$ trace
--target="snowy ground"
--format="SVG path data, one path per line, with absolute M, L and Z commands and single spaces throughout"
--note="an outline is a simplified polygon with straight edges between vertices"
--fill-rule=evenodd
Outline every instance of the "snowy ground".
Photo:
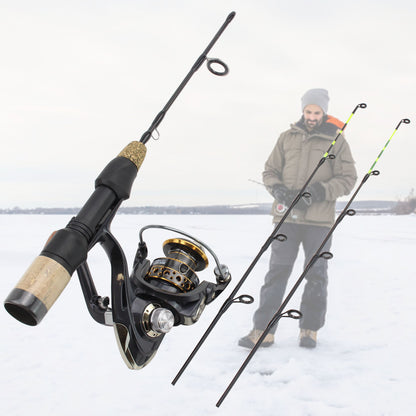
M 297 322 L 288 319 L 282 320 L 278 332 L 278 343 L 269 349 L 259 350 L 219 410 L 214 406 L 248 352 L 236 346 L 237 340 L 251 329 L 251 315 L 257 305 L 234 305 L 224 316 L 175 387 L 170 382 L 272 229 L 269 216 L 116 216 L 112 228 L 131 262 L 136 249 L 139 228 L 148 224 L 160 223 L 182 229 L 205 241 L 230 268 L 234 279 L 221 298 L 207 307 L 199 322 L 193 326 L 175 328 L 165 338 L 154 360 L 141 371 L 129 371 L 119 355 L 112 329 L 95 323 L 87 312 L 76 275 L 41 324 L 36 327 L 28 327 L 11 318 L 4 310 L 0 313 L 1 336 L 0 415 L 69 415 L 78 414 L 101 415 L 168 415 L 185 413 L 189 415 L 320 415 L 414 415 L 416 406 L 415 301 L 414 261 L 416 237 L 416 216 L 359 216 L 345 218 L 335 234 L 333 247 L 334 259 L 330 260 L 329 308 L 326 326 L 319 332 L 319 345 L 313 352 L 297 347 Z M 2 216 L 0 222 L 2 240 L 0 254 L 0 298 L 4 300 L 31 261 L 40 251 L 50 232 L 63 227 L 70 218 L 63 216 Z M 90 264 L 100 295 L 110 295 L 109 265 L 100 247 L 91 251 Z M 258 298 L 258 291 L 269 261 L 267 252 L 241 290 Z M 161 243 L 172 233 L 150 230 L 143 235 L 149 244 L 149 259 L 161 256 Z M 213 280 L 212 267 L 199 275 L 202 280 Z M 292 281 L 300 274 L 303 259 L 299 257 Z M 300 293 L 288 306 L 297 308 Z M 273 374 L 266 376 L 259 372 L 274 370 Z

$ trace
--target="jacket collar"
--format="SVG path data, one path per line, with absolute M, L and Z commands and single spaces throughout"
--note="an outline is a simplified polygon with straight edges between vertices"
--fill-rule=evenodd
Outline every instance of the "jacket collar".
M 339 120 L 334 117 L 329 115 L 325 115 L 322 123 L 311 131 L 308 131 L 304 123 L 304 117 L 302 116 L 300 120 L 294 124 L 290 125 L 292 129 L 299 131 L 299 130 L 308 135 L 308 138 L 314 137 L 318 137 L 330 140 L 333 140 L 338 132 L 343 127 L 343 123 Z

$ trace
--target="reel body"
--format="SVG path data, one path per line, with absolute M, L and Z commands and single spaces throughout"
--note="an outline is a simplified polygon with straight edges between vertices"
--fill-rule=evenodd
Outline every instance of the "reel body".
M 230 281 L 231 277 L 226 266 L 220 264 L 214 253 L 205 245 L 198 240 L 178 238 L 167 239 L 163 245 L 164 257 L 157 258 L 151 262 L 147 257 L 148 251 L 142 237 L 134 261 L 132 274 L 128 276 L 125 257 L 121 247 L 110 231 L 105 229 L 100 241 L 110 260 L 112 268 L 112 300 L 110 309 L 108 298 L 103 298 L 97 295 L 89 269 L 86 262 L 77 270 L 89 312 L 94 319 L 101 324 L 113 326 L 121 355 L 129 369 L 140 369 L 149 363 L 157 351 L 164 337 L 174 326 L 195 324 L 200 317 L 206 305 L 213 301 L 226 287 Z M 213 254 L 217 264 L 215 270 L 216 282 L 199 281 L 197 273 L 207 268 L 209 263 L 203 246 Z M 148 228 L 163 228 L 187 235 L 181 231 L 166 226 L 148 226 L 141 230 Z

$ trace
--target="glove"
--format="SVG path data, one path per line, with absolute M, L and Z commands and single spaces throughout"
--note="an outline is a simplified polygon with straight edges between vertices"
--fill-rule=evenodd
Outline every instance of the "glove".
M 320 182 L 316 182 L 308 187 L 307 186 L 307 190 L 311 195 L 312 203 L 315 202 L 320 202 L 324 201 L 326 196 L 326 192 L 324 187 Z
M 324 186 L 320 182 L 316 182 L 306 188 L 305 192 L 307 192 L 311 195 L 307 197 L 306 196 L 302 196 L 296 205 L 297 209 L 305 211 L 313 203 L 317 202 L 321 202 L 325 200 L 326 192 Z
M 296 191 L 290 190 L 284 185 L 280 184 L 273 186 L 272 191 L 273 192 L 271 192 L 276 201 L 283 205 L 289 206 L 291 204 L 297 193 Z

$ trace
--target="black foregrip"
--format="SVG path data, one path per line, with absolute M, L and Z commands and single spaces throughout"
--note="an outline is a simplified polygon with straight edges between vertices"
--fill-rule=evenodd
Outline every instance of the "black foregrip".
M 125 157 L 117 157 L 108 164 L 97 178 L 95 184 L 96 188 L 103 185 L 109 187 L 117 196 L 121 201 L 129 198 L 132 186 L 138 172 L 136 165 Z
M 120 200 L 112 189 L 105 186 L 98 186 L 76 216 L 76 217 L 71 220 L 67 227 L 74 229 L 83 234 L 90 241 L 100 223 L 102 223 L 103 219 L 107 217 L 109 213 Z
M 95 181 L 95 190 L 76 216 L 68 224 L 65 228 L 58 231 L 47 244 L 41 254 L 45 256 L 53 259 L 62 265 L 71 275 L 87 258 L 87 254 L 89 247 L 89 243 L 94 240 L 99 229 L 106 219 L 112 218 L 121 201 L 129 197 L 133 183 L 137 175 L 137 166 L 125 157 L 117 157 L 110 161 Z

